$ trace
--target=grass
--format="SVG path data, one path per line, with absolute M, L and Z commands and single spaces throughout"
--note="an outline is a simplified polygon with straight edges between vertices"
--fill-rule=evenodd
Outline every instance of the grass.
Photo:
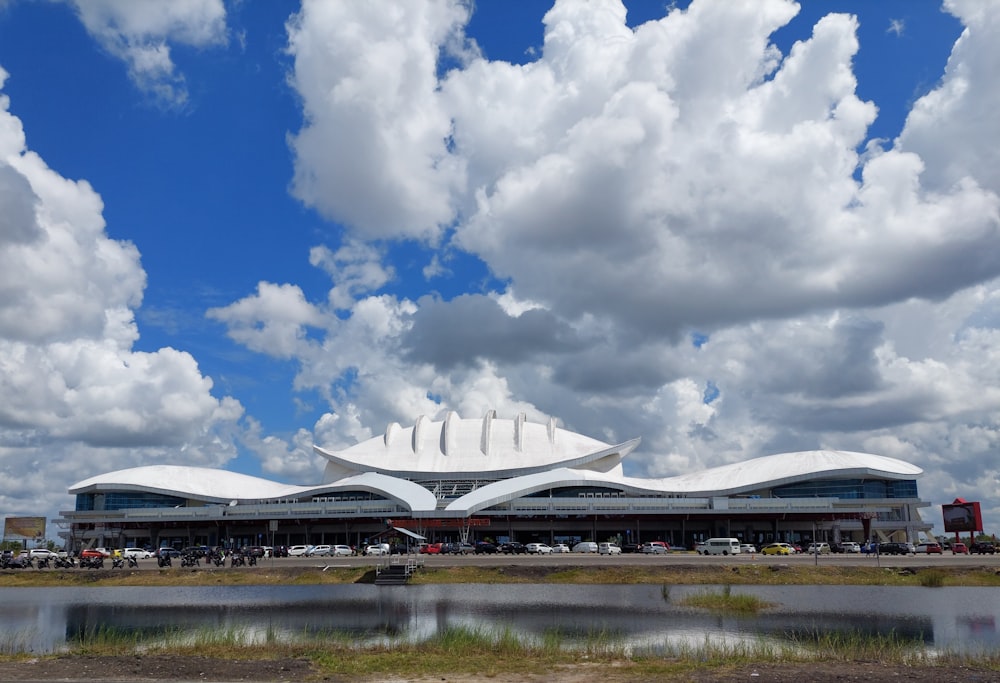
M 524 565 L 425 567 L 415 572 L 411 584 L 516 584 L 520 583 L 583 584 L 736 585 L 804 585 L 961 586 L 1000 587 L 1000 574 L 992 567 L 899 568 L 868 566 L 845 566 L 781 565 L 766 562 L 735 565 L 717 564 L 685 564 L 574 566 L 559 565 L 551 566 Z M 371 566 L 322 568 L 306 567 L 271 567 L 263 566 L 234 569 L 211 568 L 146 570 L 0 570 L 0 587 L 79 586 L 320 585 L 371 582 L 375 574 Z
M 326 570 L 308 567 L 287 567 L 271 568 L 260 566 L 253 568 L 229 569 L 200 568 L 188 569 L 175 568 L 152 570 L 96 570 L 78 569 L 46 571 L 30 570 L 9 570 L 0 572 L 0 587 L 101 586 L 203 586 L 226 585 L 313 585 L 355 583 L 363 582 L 365 576 L 372 573 L 370 567 L 339 567 Z
M 940 587 L 944 586 L 947 580 L 945 573 L 939 570 L 928 570 L 917 574 L 920 585 L 926 587 Z
M 397 642 L 374 645 L 358 645 L 349 636 L 326 633 L 301 634 L 291 642 L 273 632 L 255 633 L 240 629 L 209 629 L 186 635 L 176 631 L 126 631 L 97 627 L 80 634 L 71 642 L 69 654 L 93 658 L 168 654 L 222 659 L 275 660 L 291 658 L 308 660 L 319 677 L 367 678 L 405 671 L 412 678 L 440 676 L 441 671 L 487 678 L 502 675 L 540 676 L 567 669 L 586 676 L 588 670 L 605 679 L 610 671 L 623 678 L 660 678 L 711 668 L 769 664 L 805 664 L 821 662 L 853 662 L 938 667 L 943 671 L 960 666 L 1000 672 L 1000 652 L 971 655 L 952 653 L 926 655 L 921 638 L 905 638 L 896 634 L 832 633 L 821 631 L 791 634 L 783 644 L 761 639 L 732 643 L 713 641 L 658 644 L 639 650 L 612 633 L 568 634 L 553 630 L 533 638 L 508 629 L 490 630 L 451 626 L 419 642 Z M 16 655 L 0 655 L 0 662 L 16 660 Z
M 678 604 L 722 612 L 732 612 L 740 614 L 753 614 L 773 605 L 752 595 L 732 594 L 731 586 L 726 585 L 719 591 L 703 591 L 683 598 Z
M 994 568 L 974 567 L 953 567 L 916 570 L 870 566 L 784 566 L 765 564 L 724 565 L 720 564 L 702 565 L 610 566 L 543 567 L 522 565 L 512 565 L 500 567 L 457 567 L 425 568 L 415 573 L 412 584 L 482 583 L 489 584 L 545 583 L 562 584 L 750 585 L 846 585 L 921 586 L 932 585 L 1000 587 L 1000 576 Z
M 431 678 L 443 671 L 485 678 L 500 676 L 538 676 L 564 671 L 580 681 L 592 674 L 606 680 L 694 678 L 692 671 L 767 663 L 806 667 L 811 662 L 868 662 L 929 667 L 968 667 L 1000 673 L 1000 654 L 926 653 L 922 643 L 890 634 L 794 633 L 780 643 L 759 639 L 736 643 L 659 643 L 637 648 L 612 633 L 570 633 L 553 631 L 530 637 L 509 631 L 494 632 L 465 628 L 448 628 L 421 642 L 400 642 L 387 636 L 382 643 L 359 645 L 349 634 L 330 632 L 277 633 L 271 630 L 213 629 L 193 633 L 158 629 L 119 631 L 98 627 L 76 635 L 64 656 L 112 657 L 158 655 L 211 657 L 224 661 L 302 659 L 309 662 L 318 677 L 368 677 L 405 671 L 411 676 Z M 768 562 L 737 565 L 559 566 L 424 567 L 415 574 L 413 584 L 483 584 L 551 583 L 556 584 L 659 584 L 662 599 L 669 602 L 673 585 L 711 585 L 724 587 L 685 598 L 682 604 L 723 612 L 753 614 L 769 605 L 731 588 L 743 585 L 1000 586 L 1000 574 L 988 567 L 898 568 L 776 565 Z M 35 586 L 79 586 L 310 585 L 369 582 L 374 571 L 369 566 L 327 569 L 262 566 L 242 569 L 216 569 L 13 571 L 0 572 L 0 587 Z M 0 663 L 38 656 L 24 651 L 27 635 L 0 644 Z

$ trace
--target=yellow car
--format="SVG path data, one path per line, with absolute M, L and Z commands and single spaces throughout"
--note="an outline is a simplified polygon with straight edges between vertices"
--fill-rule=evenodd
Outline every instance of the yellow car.
M 772 543 L 765 546 L 761 549 L 762 554 L 769 555 L 787 555 L 792 554 L 795 552 L 789 544 L 780 542 L 776 543 Z

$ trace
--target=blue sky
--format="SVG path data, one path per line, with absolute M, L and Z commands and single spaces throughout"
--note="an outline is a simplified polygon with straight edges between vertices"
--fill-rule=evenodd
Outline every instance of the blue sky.
M 868 2 L 634 3 L 337 3 L 0 0 L 0 310 L 0 468 L 20 486 L 0 493 L 0 512 L 54 516 L 71 504 L 65 488 L 96 473 L 155 462 L 215 466 L 295 483 L 316 482 L 323 474 L 312 443 L 338 449 L 424 414 L 556 416 L 567 428 L 611 442 L 643 437 L 627 474 L 665 476 L 779 452 L 831 447 L 899 457 L 925 468 L 920 494 L 937 505 L 959 496 L 982 500 L 990 528 L 1000 525 L 998 470 L 998 171 L 997 2 Z

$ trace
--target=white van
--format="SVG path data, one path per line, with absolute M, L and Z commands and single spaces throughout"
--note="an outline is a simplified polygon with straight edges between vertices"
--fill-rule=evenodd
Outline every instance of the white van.
M 698 550 L 704 555 L 733 555 L 740 554 L 740 543 L 739 539 L 733 538 L 710 538 L 704 542 L 704 545 Z

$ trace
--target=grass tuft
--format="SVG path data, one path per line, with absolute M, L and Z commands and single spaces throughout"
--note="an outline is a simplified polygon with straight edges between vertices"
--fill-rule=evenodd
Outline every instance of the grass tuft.
M 926 571 L 922 571 L 917 574 L 920 585 L 926 587 L 941 587 L 945 585 L 946 581 L 945 573 L 939 570 L 934 569 Z
M 746 614 L 755 613 L 773 605 L 754 596 L 743 594 L 734 594 L 729 585 L 725 585 L 720 591 L 703 591 L 682 599 L 679 604 L 694 607 L 725 612 L 734 612 Z

